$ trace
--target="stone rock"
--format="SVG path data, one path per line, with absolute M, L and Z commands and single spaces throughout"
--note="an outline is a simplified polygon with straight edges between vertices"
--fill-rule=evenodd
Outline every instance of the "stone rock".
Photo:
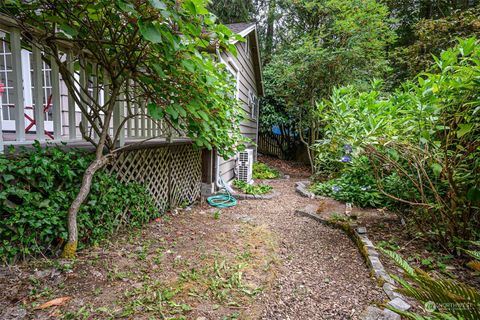
M 367 231 L 366 227 L 358 227 L 357 230 L 356 230 L 358 234 L 366 234 L 367 232 Z
M 388 309 L 384 309 L 383 311 L 384 317 L 381 319 L 388 320 L 401 320 L 401 316 L 392 311 Z
M 367 252 L 370 257 L 377 257 L 378 259 L 379 255 L 378 252 L 376 250 L 369 248 L 368 247 Z
M 389 305 L 396 309 L 403 311 L 405 311 L 411 308 L 411 306 L 406 302 L 402 299 L 398 297 L 394 298 L 396 299 L 391 300 L 388 304 Z
M 360 319 L 363 320 L 379 320 L 383 319 L 383 311 L 380 309 L 374 306 L 368 306 L 366 310 L 360 315 Z
M 401 320 L 401 317 L 397 314 L 387 309 L 382 310 L 377 307 L 373 306 L 368 306 L 366 310 L 360 315 L 360 319 L 363 320 Z
M 234 217 L 242 222 L 247 223 L 253 222 L 254 218 L 248 215 L 237 215 Z
M 296 185 L 295 189 L 297 193 L 299 193 L 301 196 L 313 199 L 315 198 L 315 194 L 307 190 L 307 186 L 311 183 L 307 181 L 305 182 L 300 181 L 302 182 L 297 182 Z
M 309 214 L 316 214 L 317 206 L 315 205 L 308 205 L 296 211 L 299 212 Z
M 34 276 L 38 279 L 42 279 L 47 277 L 54 272 L 54 269 L 46 269 L 44 270 L 39 270 L 35 271 Z
M 395 287 L 391 284 L 387 282 L 383 284 L 383 289 L 386 294 L 389 298 L 389 299 L 393 299 L 392 300 L 398 297 L 400 297 L 400 294 L 394 291 L 395 289 Z
M 207 320 L 207 318 L 202 316 L 201 317 L 197 317 L 196 320 Z

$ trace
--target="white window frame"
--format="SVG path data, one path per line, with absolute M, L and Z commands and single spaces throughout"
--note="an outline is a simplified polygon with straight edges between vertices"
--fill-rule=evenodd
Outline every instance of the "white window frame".
M 33 107 L 32 88 L 33 90 L 31 74 L 33 70 L 30 59 L 31 54 L 30 50 L 22 49 L 21 54 L 22 77 L 24 90 L 23 91 L 23 99 L 25 107 Z M 2 131 L 15 131 L 16 129 L 15 120 L 5 119 L 3 117 L 3 107 L 9 108 L 9 113 L 13 112 L 13 107 L 10 107 L 8 97 L 3 99 L 2 98 L 2 103 L 0 119 L 2 123 Z M 12 56 L 13 54 L 5 51 L 3 46 L 7 45 L 4 39 L 6 36 L 6 32 L 0 29 L 0 36 L 2 45 L 0 57 L 4 59 L 5 69 L 0 71 L 12 75 L 12 70 L 7 68 L 6 61 L 6 55 Z M 46 94 L 47 90 L 52 87 L 46 85 L 46 72 L 51 72 L 50 67 L 46 63 L 42 61 L 43 78 L 45 82 L 43 86 L 44 94 Z M 45 131 L 53 132 L 53 120 L 46 120 L 50 117 L 47 116 L 44 121 Z M 24 113 L 34 119 L 34 113 L 32 108 L 25 108 Z M 8 95 L 8 90 L 16 90 L 12 87 L 8 87 L 8 80 L 5 85 L 6 91 L 4 95 Z M 24 117 L 25 127 L 30 126 L 30 121 Z M 30 133 L 35 132 L 36 127 L 35 125 L 30 129 Z M 48 97 L 44 96 L 45 102 L 48 102 Z M 43 109 L 43 102 L 41 107 Z
M 240 86 L 240 70 L 237 64 L 233 59 L 229 57 L 225 60 L 220 54 L 220 62 L 224 64 L 229 72 L 234 76 L 236 83 L 236 93 L 235 97 L 238 101 L 239 98 Z
M 259 100 L 256 94 L 253 90 L 249 89 L 248 92 L 248 106 L 250 109 L 251 118 L 256 120 L 257 118 L 257 112 Z
M 250 37 L 248 36 L 247 35 L 246 40 L 244 47 L 244 51 L 248 58 L 249 56 L 250 58 L 251 52 Z

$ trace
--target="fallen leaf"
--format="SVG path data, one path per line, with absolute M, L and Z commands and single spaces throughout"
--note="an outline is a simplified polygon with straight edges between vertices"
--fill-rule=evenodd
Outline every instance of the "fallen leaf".
M 468 262 L 467 265 L 469 268 L 475 271 L 480 271 L 480 262 L 478 261 L 473 260 L 473 261 Z
M 72 298 L 67 296 L 66 297 L 62 297 L 51 300 L 35 308 L 37 310 L 41 310 L 46 309 L 53 306 L 58 306 L 62 305 L 66 302 Z

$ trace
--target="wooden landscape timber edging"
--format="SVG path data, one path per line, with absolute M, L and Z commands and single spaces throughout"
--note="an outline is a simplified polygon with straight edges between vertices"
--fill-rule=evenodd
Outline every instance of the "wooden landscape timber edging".
M 339 229 L 346 233 L 349 237 L 356 245 L 359 251 L 365 260 L 372 274 L 376 279 L 378 284 L 386 294 L 390 300 L 386 304 L 399 310 L 406 311 L 412 307 L 406 301 L 405 297 L 396 291 L 395 281 L 387 274 L 380 260 L 379 255 L 374 245 L 368 237 L 366 228 L 355 225 L 348 222 L 335 220 L 328 220 L 321 217 L 316 213 L 317 208 L 313 204 L 302 209 L 296 210 L 294 213 L 311 218 L 329 227 Z M 361 320 L 400 320 L 401 316 L 386 308 L 380 309 L 379 307 L 371 305 L 362 313 Z M 348 216 L 351 212 L 351 204 L 347 203 L 345 213 Z
M 163 212 L 167 210 L 193 203 L 200 197 L 201 191 L 201 151 L 193 149 L 192 144 L 178 144 L 174 145 L 151 146 L 139 149 L 128 149 L 121 152 L 116 158 L 113 163 L 106 168 L 106 171 L 116 176 L 121 183 L 134 182 L 144 186 L 153 198 L 158 209 Z

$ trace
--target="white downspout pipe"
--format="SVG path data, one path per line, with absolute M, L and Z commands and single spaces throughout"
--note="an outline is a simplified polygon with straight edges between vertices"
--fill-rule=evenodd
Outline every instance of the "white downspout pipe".
M 227 184 L 223 182 L 222 178 L 221 180 L 220 165 L 221 158 L 222 157 L 218 156 L 217 151 L 215 151 L 216 157 L 216 167 L 215 186 L 216 186 L 218 190 L 225 189 L 229 192 L 232 193 L 234 193 L 233 189 Z

